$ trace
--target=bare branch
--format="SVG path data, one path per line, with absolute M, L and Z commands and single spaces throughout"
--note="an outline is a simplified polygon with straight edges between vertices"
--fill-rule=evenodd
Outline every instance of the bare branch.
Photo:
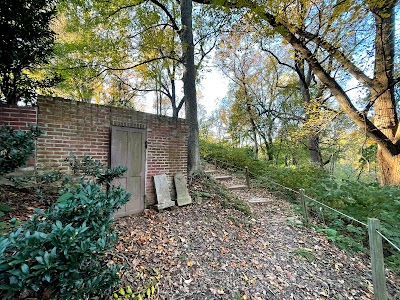
M 167 15 L 169 19 L 172 24 L 173 29 L 177 31 L 179 34 L 180 29 L 175 20 L 175 19 L 169 11 L 166 6 L 159 2 L 160 1 L 154 0 L 150 0 L 151 2 L 162 9 Z
M 159 23 L 161 24 L 156 24 L 148 27 L 128 37 L 131 38 L 135 38 L 139 35 L 149 30 L 159 27 L 164 27 L 164 30 L 166 27 L 170 27 L 174 29 L 175 29 L 172 24 L 166 23 Z
M 275 58 L 275 61 L 276 59 L 278 63 L 287 67 L 296 72 L 297 72 L 296 68 L 288 64 L 283 62 L 271 51 L 263 47 L 262 43 L 261 46 L 261 50 L 266 52 L 268 53 Z
M 313 41 L 319 46 L 329 53 L 333 57 L 347 69 L 356 79 L 365 84 L 368 88 L 376 90 L 376 86 L 371 78 L 369 77 L 360 69 L 341 51 L 336 47 L 332 45 L 327 41 L 320 37 L 316 35 L 300 29 L 296 28 L 290 24 L 286 24 L 288 29 L 292 34 L 296 34 Z
M 99 76 L 108 71 L 123 71 L 133 69 L 140 66 L 147 64 L 151 62 L 160 60 L 168 58 L 172 59 L 171 58 L 167 56 L 163 56 L 161 57 L 153 58 L 131 66 L 125 67 L 111 67 L 105 66 L 104 69 L 97 74 L 89 78 L 89 80 L 91 80 Z
M 145 2 L 147 0 L 141 0 L 141 1 L 137 3 L 124 6 L 122 6 L 117 9 L 113 12 L 107 16 L 107 19 L 115 15 L 121 11 L 129 8 L 135 7 Z

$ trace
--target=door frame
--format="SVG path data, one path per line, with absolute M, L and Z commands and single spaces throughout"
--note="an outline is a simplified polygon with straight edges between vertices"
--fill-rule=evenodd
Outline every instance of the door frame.
M 140 197 L 141 201 L 141 207 L 137 211 L 121 212 L 115 212 L 113 217 L 117 218 L 140 213 L 145 209 L 145 198 L 146 192 L 145 187 L 147 171 L 147 146 L 146 148 L 147 140 L 147 129 L 145 128 L 117 126 L 112 125 L 110 129 L 110 148 L 109 163 L 110 167 L 115 167 L 113 160 L 113 146 L 112 139 L 115 134 L 115 130 L 121 130 L 126 131 L 130 133 L 142 133 L 142 156 L 143 158 L 141 164 L 141 180 L 140 185 L 141 189 L 141 193 Z M 132 155 L 131 157 L 128 152 L 128 162 L 130 157 L 132 159 Z M 128 137 L 128 146 L 130 141 Z M 129 198 L 128 202 L 132 200 Z

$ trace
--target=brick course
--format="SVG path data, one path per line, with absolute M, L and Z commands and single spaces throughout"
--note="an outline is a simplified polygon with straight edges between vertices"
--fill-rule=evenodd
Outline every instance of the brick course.
M 40 128 L 46 133 L 38 139 L 37 148 L 36 166 L 38 170 L 57 170 L 68 171 L 68 164 L 64 161 L 72 151 L 78 158 L 88 155 L 100 160 L 108 166 L 110 159 L 110 134 L 112 125 L 117 126 L 147 129 L 146 172 L 146 206 L 155 204 L 155 194 L 153 176 L 166 173 L 170 181 L 171 190 L 172 192 L 173 176 L 177 173 L 187 174 L 187 140 L 188 130 L 185 120 L 139 112 L 131 109 L 120 108 L 97 105 L 50 97 L 39 97 L 37 107 L 20 107 L 0 106 L 0 124 L 5 123 L 19 129 L 26 129 L 27 123 L 35 124 L 36 120 Z
M 37 107 L 27 106 L 28 107 L 10 106 L 0 106 L 0 126 L 4 124 L 9 125 L 16 130 L 21 130 L 25 131 L 28 129 L 28 125 L 36 126 L 37 111 Z M 35 163 L 34 155 L 27 163 L 27 167 L 34 167 Z

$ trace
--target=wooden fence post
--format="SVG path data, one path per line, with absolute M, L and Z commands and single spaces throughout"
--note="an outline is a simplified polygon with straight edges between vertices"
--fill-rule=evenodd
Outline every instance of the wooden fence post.
M 248 166 L 245 166 L 245 174 L 247 187 L 250 188 L 250 184 L 249 171 Z
M 374 299 L 379 300 L 387 300 L 388 295 L 387 292 L 386 279 L 384 271 L 384 260 L 382 242 L 382 238 L 377 232 L 377 230 L 380 230 L 380 220 L 373 218 L 368 218 L 368 227 L 369 241 L 371 261 L 372 273 L 373 286 L 374 292 Z
M 306 200 L 305 199 L 305 190 L 303 189 L 301 189 L 299 190 L 300 194 L 300 199 L 302 211 L 303 216 L 303 220 L 306 225 L 310 224 L 309 223 L 308 213 Z

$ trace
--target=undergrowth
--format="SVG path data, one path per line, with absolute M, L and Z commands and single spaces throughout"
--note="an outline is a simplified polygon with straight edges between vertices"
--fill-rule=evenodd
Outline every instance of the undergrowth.
M 126 170 L 126 167 L 107 168 L 91 158 L 86 157 L 82 162 L 91 163 L 94 167 L 90 173 L 79 164 L 80 173 L 74 172 L 75 176 L 64 175 L 60 189 L 60 197 L 51 207 L 44 211 L 35 208 L 35 214 L 27 221 L 23 223 L 10 233 L 0 237 L 0 295 L 2 299 L 34 297 L 38 299 L 89 299 L 109 292 L 119 281 L 118 273 L 122 268 L 114 264 L 109 265 L 106 255 L 112 248 L 117 239 L 116 233 L 112 230 L 113 213 L 128 201 L 130 194 L 121 188 L 111 185 L 111 181 L 115 178 L 120 178 Z M 74 158 L 75 163 L 81 162 Z M 94 178 L 88 180 L 87 176 Z
M 362 222 L 367 223 L 368 218 L 376 218 L 380 220 L 382 233 L 394 243 L 400 245 L 400 195 L 399 187 L 387 186 L 382 187 L 376 183 L 367 183 L 342 179 L 337 179 L 330 176 L 322 170 L 307 166 L 292 167 L 278 166 L 263 160 L 256 160 L 245 148 L 232 148 L 225 145 L 201 142 L 201 151 L 204 158 L 211 162 L 215 161 L 224 166 L 232 165 L 238 169 L 242 169 L 247 166 L 251 175 L 253 186 L 266 188 L 273 192 L 278 192 L 283 195 L 285 199 L 297 204 L 299 203 L 299 189 L 304 189 L 307 195 Z M 307 204 L 314 221 L 314 225 L 318 231 L 323 232 L 327 237 L 341 248 L 350 251 L 365 251 L 368 246 L 368 236 L 367 229 L 360 224 L 342 216 L 308 199 Z M 400 253 L 384 241 L 384 251 L 387 265 L 396 272 L 400 273 Z M 284 186 L 292 190 L 284 189 L 279 185 Z

